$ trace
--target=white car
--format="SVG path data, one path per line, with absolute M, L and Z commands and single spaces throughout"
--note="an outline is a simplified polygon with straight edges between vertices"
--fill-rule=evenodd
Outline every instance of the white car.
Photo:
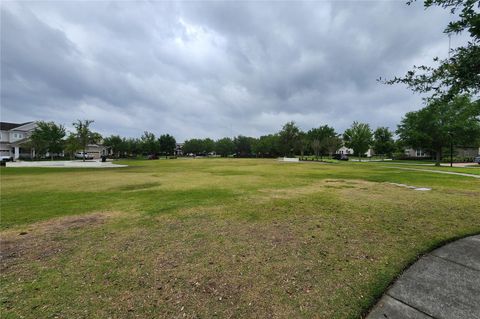
M 82 152 L 79 152 L 75 153 L 75 158 L 82 159 L 89 159 L 87 160 L 93 159 L 93 156 L 87 153 Z
M 13 157 L 7 156 L 0 156 L 0 162 L 4 162 L 13 161 Z

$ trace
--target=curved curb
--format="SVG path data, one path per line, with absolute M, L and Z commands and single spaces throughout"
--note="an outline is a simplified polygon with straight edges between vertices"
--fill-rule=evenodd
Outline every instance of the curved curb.
M 388 290 L 365 319 L 408 319 L 412 318 L 425 319 L 429 318 L 440 319 L 456 319 L 465 318 L 480 319 L 480 235 L 475 235 L 458 240 L 441 247 L 422 257 L 402 274 L 394 284 Z

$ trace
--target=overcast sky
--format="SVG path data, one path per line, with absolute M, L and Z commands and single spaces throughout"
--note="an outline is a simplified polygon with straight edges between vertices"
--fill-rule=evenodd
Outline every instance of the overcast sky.
M 75 119 L 94 119 L 94 130 L 106 135 L 140 136 L 145 129 L 157 134 L 171 133 L 180 141 L 194 137 L 218 137 L 238 135 L 258 136 L 278 131 L 285 122 L 292 120 L 305 130 L 325 124 L 332 125 L 340 134 L 355 120 L 369 123 L 373 127 L 388 126 L 394 130 L 404 113 L 422 107 L 421 97 L 412 93 L 402 85 L 387 86 L 377 82 L 377 78 L 404 74 L 415 64 L 430 64 L 433 56 L 446 57 L 448 50 L 448 37 L 442 32 L 451 17 L 447 10 L 435 8 L 424 10 L 422 1 L 408 7 L 404 1 L 232 2 L 92 2 L 1 2 L 1 121 L 20 122 L 35 120 L 52 120 L 70 127 Z M 463 40 L 458 36 L 452 38 L 452 46 L 458 45 Z

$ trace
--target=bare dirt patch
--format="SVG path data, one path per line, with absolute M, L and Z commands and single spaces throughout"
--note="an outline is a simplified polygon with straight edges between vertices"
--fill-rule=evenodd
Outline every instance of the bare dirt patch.
M 350 181 L 340 180 L 329 179 L 325 180 L 322 180 L 306 186 L 302 186 L 286 188 L 276 189 L 264 189 L 259 191 L 263 199 L 288 199 L 320 192 L 323 190 L 332 188 L 336 189 L 349 188 L 359 188 L 366 185 L 373 185 L 376 183 L 359 180 L 348 180 Z
M 0 233 L 0 271 L 4 271 L 20 260 L 37 260 L 49 258 L 67 249 L 61 239 L 69 233 L 79 229 L 98 226 L 104 223 L 106 219 L 119 214 L 115 212 L 104 212 L 85 215 L 64 217 L 36 223 L 25 226 L 19 229 L 12 229 Z

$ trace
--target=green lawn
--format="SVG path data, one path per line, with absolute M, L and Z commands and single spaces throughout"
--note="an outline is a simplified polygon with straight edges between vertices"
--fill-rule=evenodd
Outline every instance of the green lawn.
M 130 167 L 117 169 L 1 168 L 1 283 L 0 310 L 3 318 L 277 318 L 359 318 L 375 301 L 398 274 L 421 254 L 449 240 L 480 232 L 480 179 L 435 173 L 400 170 L 377 163 L 281 163 L 274 160 L 234 159 L 180 159 L 156 161 L 124 161 Z M 428 192 L 420 192 L 392 185 L 388 182 L 433 188 Z M 470 174 L 477 169 L 467 169 Z

